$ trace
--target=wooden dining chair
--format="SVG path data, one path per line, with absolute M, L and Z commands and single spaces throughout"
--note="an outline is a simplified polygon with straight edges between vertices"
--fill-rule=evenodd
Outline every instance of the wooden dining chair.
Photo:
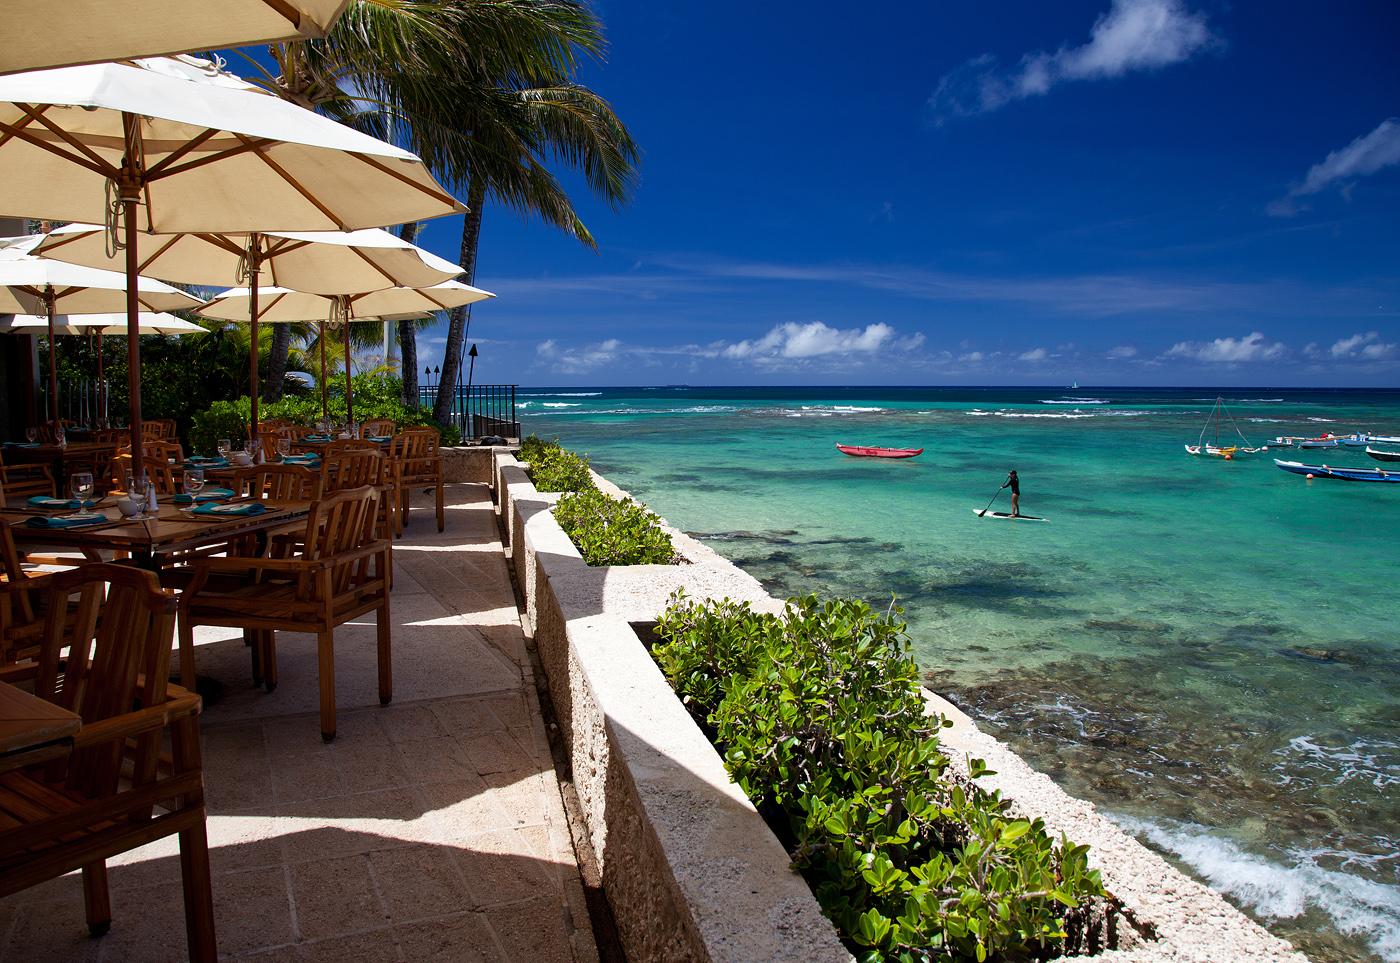
M 123 566 L 94 564 L 52 577 L 44 637 L 37 661 L 5 668 L 0 679 L 32 682 L 36 695 L 80 715 L 82 722 L 67 758 L 0 773 L 0 898 L 81 868 L 88 928 L 95 937 L 108 932 L 112 921 L 105 859 L 178 833 L 189 958 L 200 963 L 217 960 L 198 723 L 201 698 L 167 682 L 176 599 L 160 588 L 154 574 Z M 162 759 L 162 740 L 169 737 L 170 755 Z M 58 617 L 75 600 L 73 618 Z
M 44 628 L 42 600 L 49 576 L 35 573 L 26 568 L 14 541 L 10 522 L 0 520 L 0 663 L 7 664 L 31 659 L 37 655 Z
M 4 464 L 3 453 L 0 453 L 0 506 L 11 498 L 26 498 L 37 495 L 53 497 L 55 493 L 54 480 L 49 466 L 44 464 L 30 464 L 8 465 Z
M 361 437 L 373 436 L 381 437 L 394 435 L 397 425 L 393 418 L 369 419 L 361 424 Z
M 309 501 L 318 498 L 320 483 L 320 472 L 306 466 L 267 464 L 250 471 L 248 492 L 249 496 L 277 500 L 294 500 Z
M 427 487 L 434 489 L 438 532 L 445 530 L 445 476 L 444 463 L 440 449 L 440 432 L 429 426 L 415 426 L 404 430 L 403 435 L 411 434 L 421 439 L 421 453 L 408 459 L 404 465 L 401 483 L 404 492 L 405 504 L 403 515 L 406 523 L 411 490 Z
M 356 441 L 341 441 L 328 446 L 322 458 L 321 475 L 318 497 L 369 485 L 387 494 L 392 493 L 394 482 L 387 460 L 376 443 Z M 387 535 L 395 531 L 397 517 L 391 498 L 386 497 L 380 500 L 379 513 L 383 531 Z
M 188 585 L 180 598 L 180 641 L 182 661 L 186 651 L 193 652 L 193 631 L 198 624 L 241 628 L 253 633 L 253 679 L 273 691 L 278 683 L 276 637 L 278 631 L 313 633 L 317 636 L 321 734 L 327 742 L 336 734 L 334 662 L 334 628 L 371 611 L 376 612 L 379 697 L 382 705 L 392 699 L 390 596 L 391 547 L 388 540 L 379 536 L 376 508 L 381 494 L 374 488 L 366 486 L 328 495 L 313 504 L 300 540 L 286 557 L 197 559 Z
M 176 495 L 175 469 L 169 462 L 147 457 L 142 462 L 148 477 L 159 495 Z M 125 479 L 132 473 L 132 459 L 130 453 L 116 454 L 111 460 L 111 483 L 113 488 L 125 490 Z

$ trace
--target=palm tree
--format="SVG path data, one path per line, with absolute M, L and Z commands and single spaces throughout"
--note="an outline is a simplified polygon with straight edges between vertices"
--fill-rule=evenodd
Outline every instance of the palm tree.
M 582 0 L 354 0 L 326 41 L 296 41 L 269 48 L 280 73 L 264 73 L 263 82 L 282 96 L 415 150 L 444 184 L 466 192 L 470 212 L 464 219 L 462 241 L 463 280 L 474 279 L 483 205 L 490 196 L 524 213 L 537 215 L 594 248 L 595 242 L 547 165 L 553 161 L 582 171 L 592 192 L 618 206 L 630 197 L 639 149 L 604 98 L 571 82 L 582 57 L 601 58 L 605 49 L 601 23 Z M 451 312 L 442 384 L 455 384 L 469 313 L 460 308 Z M 401 325 L 399 335 L 404 355 L 405 397 L 416 403 L 416 344 L 413 325 Z M 453 398 L 440 394 L 433 416 L 446 421 Z

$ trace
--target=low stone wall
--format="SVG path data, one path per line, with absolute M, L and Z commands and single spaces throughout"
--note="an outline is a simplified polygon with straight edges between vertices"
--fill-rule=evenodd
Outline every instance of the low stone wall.
M 477 446 L 440 447 L 444 463 L 444 480 L 449 483 L 467 483 L 493 484 L 493 456 L 498 450 L 503 452 L 511 450 L 503 447 Z
M 633 960 L 849 960 L 802 878 L 788 869 L 786 854 L 741 791 L 729 780 L 721 759 L 678 701 L 633 629 L 654 622 L 673 590 L 682 586 L 691 597 L 740 599 L 769 612 L 783 608 L 756 580 L 696 540 L 666 525 L 684 562 L 678 565 L 590 568 L 549 511 L 558 496 L 536 491 L 514 456 L 501 450 L 495 456 L 494 478 L 518 578 L 573 767 L 575 782 L 625 948 Z M 1049 831 L 1091 845 L 1090 859 L 1125 909 L 1118 948 L 1094 957 L 1107 963 L 1158 963 L 1162 961 L 1305 961 L 1305 957 L 1255 923 L 1207 887 L 1184 875 L 1097 812 L 1091 804 L 1068 795 L 944 699 L 926 692 L 929 709 L 954 720 L 941 736 L 956 766 L 972 757 L 984 759 L 997 774 L 985 779 L 1026 816 L 1044 818 Z M 628 494 L 595 474 L 600 489 L 618 496 Z
M 557 496 L 537 493 L 513 457 L 497 454 L 497 482 L 516 571 L 573 770 L 573 779 L 623 946 L 631 961 L 846 961 L 850 958 L 801 877 L 790 869 L 787 855 L 743 792 L 729 778 L 715 750 L 679 702 L 632 627 L 631 620 L 653 621 L 682 570 L 694 576 L 709 564 L 589 568 L 548 509 Z M 757 582 L 730 566 L 731 571 L 710 587 L 735 597 L 766 598 Z M 694 543 L 684 547 L 703 559 L 708 550 Z M 686 583 L 693 595 L 707 594 L 698 584 Z

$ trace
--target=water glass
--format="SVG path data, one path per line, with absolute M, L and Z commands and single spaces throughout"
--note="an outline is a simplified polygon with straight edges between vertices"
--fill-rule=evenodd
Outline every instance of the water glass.
M 149 480 L 144 473 L 128 475 L 126 481 L 127 491 L 131 499 L 139 508 L 138 512 L 129 518 L 133 520 L 142 520 L 152 517 L 147 510 L 150 488 Z
M 197 504 L 197 497 L 205 484 L 205 476 L 202 469 L 194 468 L 187 468 L 183 474 L 183 492 L 191 497 L 191 504 L 183 511 L 192 512 Z
M 231 440 L 227 438 L 221 438 L 217 440 L 216 446 L 219 457 L 227 460 L 232 448 Z
M 70 495 L 79 502 L 75 514 L 81 512 L 86 508 L 84 504 L 93 493 L 94 489 L 94 479 L 91 472 L 74 472 L 70 478 Z
M 60 447 L 66 446 L 66 433 L 63 426 L 60 424 L 55 427 L 55 444 Z
M 290 456 L 291 452 L 291 439 L 286 437 L 282 437 L 278 439 L 276 446 L 278 455 L 284 460 Z
M 28 441 L 32 443 L 36 441 L 38 436 L 38 430 L 36 426 L 30 426 L 26 428 L 26 437 Z

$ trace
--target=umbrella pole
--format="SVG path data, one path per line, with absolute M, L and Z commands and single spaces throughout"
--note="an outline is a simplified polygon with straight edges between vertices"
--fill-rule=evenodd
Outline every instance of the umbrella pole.
M 322 421 L 328 421 L 326 369 L 325 332 L 325 322 L 321 320 L 318 324 L 318 342 L 320 354 L 320 388 L 322 407 Z
M 122 208 L 125 251 L 128 374 L 129 402 L 129 423 L 133 476 L 139 480 L 144 477 L 139 340 L 139 294 L 137 286 L 139 273 L 137 211 L 141 187 L 137 146 L 140 140 L 135 115 L 122 112 L 126 151 L 122 169 L 117 179 L 119 202 Z
M 49 348 L 49 374 L 50 380 L 49 403 L 51 423 L 56 437 L 59 425 L 58 394 L 58 387 L 56 367 L 56 347 L 55 328 L 56 298 L 51 285 L 46 285 L 44 295 L 47 312 Z
M 100 328 L 97 333 L 98 373 L 98 380 L 96 405 L 98 410 L 96 416 L 100 425 L 106 427 L 107 410 L 106 397 L 106 386 L 104 366 L 103 334 Z
M 346 391 L 347 424 L 353 424 L 353 407 L 351 378 L 350 321 L 347 309 L 344 328 L 345 385 Z
M 250 387 L 250 439 L 258 438 L 259 412 L 259 305 L 258 301 L 260 264 L 260 237 L 256 232 L 250 235 L 247 259 L 247 267 L 250 289 L 250 355 L 249 365 Z

